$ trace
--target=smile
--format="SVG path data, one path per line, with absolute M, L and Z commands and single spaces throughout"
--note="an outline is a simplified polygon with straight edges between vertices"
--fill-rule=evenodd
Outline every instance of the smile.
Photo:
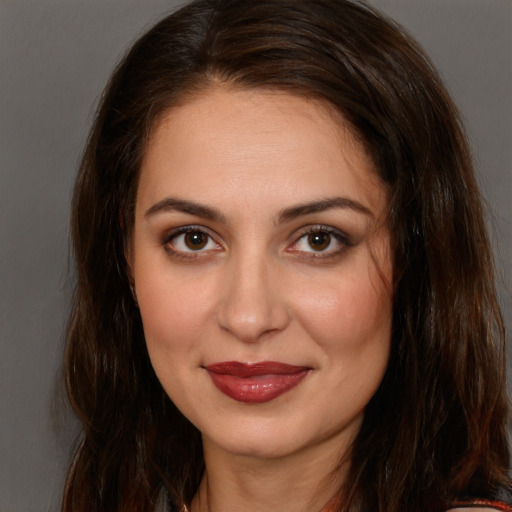
M 262 403 L 270 401 L 287 392 L 296 386 L 304 379 L 311 369 L 310 367 L 296 366 L 272 361 L 249 364 L 234 361 L 211 364 L 205 367 L 215 386 L 224 394 L 237 401 L 247 403 Z

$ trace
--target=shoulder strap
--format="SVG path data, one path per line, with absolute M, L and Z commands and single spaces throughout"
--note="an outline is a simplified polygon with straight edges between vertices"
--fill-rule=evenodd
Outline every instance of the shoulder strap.
M 452 508 L 466 509 L 487 507 L 501 512 L 512 512 L 512 506 L 503 502 L 498 501 L 484 500 L 476 500 L 469 502 L 458 502 L 453 504 Z

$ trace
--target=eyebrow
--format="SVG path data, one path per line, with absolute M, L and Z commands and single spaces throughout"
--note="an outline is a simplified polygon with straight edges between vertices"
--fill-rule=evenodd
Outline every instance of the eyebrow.
M 297 205 L 284 209 L 276 216 L 276 223 L 278 224 L 290 221 L 298 217 L 333 209 L 348 209 L 373 217 L 373 213 L 369 208 L 354 200 L 343 197 L 332 197 Z M 167 197 L 153 205 L 145 212 L 144 217 L 150 217 L 159 213 L 176 211 L 185 213 L 222 223 L 226 223 L 226 218 L 218 209 L 195 202 L 171 197 Z
M 373 218 L 374 216 L 373 212 L 367 207 L 357 201 L 343 197 L 331 197 L 287 208 L 280 212 L 277 218 L 278 223 L 289 221 L 301 216 L 320 212 L 332 209 L 349 209 L 369 216 Z
M 168 197 L 153 205 L 145 212 L 144 216 L 149 217 L 159 213 L 177 211 L 223 223 L 227 222 L 224 216 L 219 210 L 192 201 L 169 197 Z

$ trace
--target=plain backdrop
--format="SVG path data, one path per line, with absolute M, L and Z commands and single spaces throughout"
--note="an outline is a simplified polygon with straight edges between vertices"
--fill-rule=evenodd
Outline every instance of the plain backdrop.
M 0 511 L 5 512 L 58 511 L 64 471 L 75 427 L 72 419 L 59 411 L 54 382 L 60 364 L 67 311 L 73 281 L 68 249 L 68 215 L 71 187 L 97 99 L 116 60 L 138 34 L 176 6 L 177 2 L 157 0 L 0 0 Z M 375 5 L 401 22 L 419 39 L 438 66 L 465 119 L 475 155 L 478 177 L 494 218 L 494 237 L 499 258 L 501 296 L 508 326 L 512 327 L 512 309 L 510 297 L 512 249 L 512 118 L 511 93 L 512 71 L 512 2 L 508 0 L 372 0 Z

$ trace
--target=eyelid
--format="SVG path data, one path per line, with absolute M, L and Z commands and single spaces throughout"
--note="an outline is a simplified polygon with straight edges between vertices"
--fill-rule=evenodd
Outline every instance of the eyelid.
M 325 259 L 334 258 L 339 255 L 354 244 L 350 236 L 345 232 L 339 229 L 328 225 L 319 224 L 305 226 L 295 231 L 292 236 L 294 240 L 287 247 L 285 251 L 297 256 L 314 259 Z M 212 233 L 211 230 L 201 225 L 185 225 L 166 231 L 162 238 L 161 243 L 167 253 L 174 257 L 190 260 L 211 255 L 212 252 L 217 252 L 225 249 L 223 245 L 218 241 L 219 237 L 216 233 Z M 208 237 L 210 241 L 214 243 L 216 247 L 207 249 L 201 248 L 197 250 L 181 250 L 172 245 L 172 240 L 183 234 L 198 232 L 203 234 Z M 337 242 L 339 246 L 333 249 L 329 249 L 317 251 L 313 249 L 309 251 L 300 250 L 296 248 L 297 244 L 305 237 L 316 233 L 324 233 L 330 236 Z
M 287 250 L 290 253 L 316 259 L 334 257 L 345 251 L 349 247 L 354 245 L 349 235 L 343 231 L 337 228 L 331 226 L 319 224 L 320 225 L 311 225 L 301 228 L 294 233 L 294 240 Z M 332 237 L 338 241 L 341 246 L 335 249 L 320 251 L 304 251 L 293 249 L 305 236 L 316 233 L 324 233 Z
M 217 240 L 218 237 L 212 234 L 210 230 L 200 225 L 184 225 L 170 230 L 165 233 L 161 241 L 161 243 L 166 251 L 171 255 L 181 257 L 185 259 L 190 259 L 208 255 L 210 252 L 222 249 L 222 245 Z M 208 237 L 217 247 L 214 249 L 206 249 L 202 248 L 195 251 L 190 249 L 190 251 L 177 249 L 176 247 L 172 246 L 172 240 L 188 233 L 201 233 Z

